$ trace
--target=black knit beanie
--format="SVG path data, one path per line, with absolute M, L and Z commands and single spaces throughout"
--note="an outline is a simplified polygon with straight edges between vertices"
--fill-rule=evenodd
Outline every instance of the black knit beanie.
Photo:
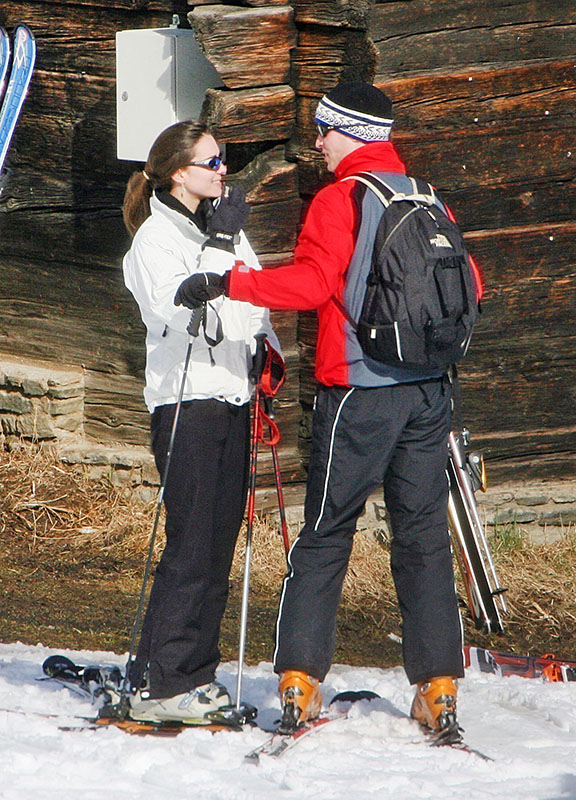
M 361 82 L 350 82 L 340 84 L 331 90 L 321 99 L 316 110 L 315 122 L 337 129 L 342 133 L 365 142 L 378 141 L 385 141 L 389 140 L 393 119 L 393 105 L 388 96 L 372 85 Z

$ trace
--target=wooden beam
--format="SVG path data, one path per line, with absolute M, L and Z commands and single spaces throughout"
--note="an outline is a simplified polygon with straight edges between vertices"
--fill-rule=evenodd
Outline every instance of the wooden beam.
M 379 51 L 379 73 L 391 77 L 405 73 L 459 70 L 462 66 L 500 65 L 573 56 L 576 48 L 576 33 L 573 4 L 568 0 L 551 3 L 503 3 L 499 0 L 486 0 L 480 4 L 475 0 L 460 0 L 456 4 L 450 0 L 416 0 L 412 2 L 387 2 L 374 5 L 370 11 L 368 29 Z
M 546 129 L 551 124 L 568 127 L 571 123 L 570 108 L 574 102 L 576 89 L 574 79 L 576 59 L 569 59 L 535 62 L 512 65 L 503 65 L 411 76 L 390 79 L 383 74 L 377 74 L 373 83 L 391 96 L 395 106 L 397 128 L 420 135 L 434 134 L 440 125 L 443 131 L 462 130 L 465 126 L 487 128 L 503 125 Z
M 293 4 L 297 22 L 301 24 L 312 24 L 340 28 L 349 28 L 363 30 L 367 29 L 369 14 L 372 4 L 369 0 L 294 0 Z
M 55 0 L 27 0 L 29 1 L 20 5 L 37 5 L 49 7 L 50 14 L 53 6 L 76 7 L 80 6 L 86 9 L 93 8 L 97 9 L 118 10 L 131 12 L 135 17 L 138 12 L 143 13 L 155 12 L 170 15 L 174 13 L 184 14 L 188 6 L 187 0 Z M 12 5 L 16 5 L 15 0 L 11 0 Z
M 299 31 L 298 46 L 293 50 L 292 63 L 293 83 L 297 87 L 298 95 L 312 95 L 317 99 L 340 82 L 361 80 L 371 82 L 376 72 L 378 57 L 378 50 L 364 31 L 334 28 L 326 28 L 314 26 L 305 26 Z
M 198 7 L 188 14 L 188 19 L 207 57 L 217 70 L 228 89 L 289 84 L 290 68 L 290 49 L 296 44 L 296 31 L 291 7 L 275 6 L 251 9 L 215 5 Z
M 279 146 L 256 157 L 245 169 L 233 176 L 233 181 L 241 184 L 247 193 L 247 199 L 252 207 L 246 227 L 246 232 L 252 245 L 257 253 L 270 254 L 291 251 L 295 244 L 297 230 L 301 212 L 301 202 L 298 190 L 297 173 L 296 165 L 285 160 L 283 147 Z
M 167 27 L 171 21 L 172 13 L 134 11 L 117 5 L 103 9 L 100 5 L 83 5 L 81 13 L 71 11 L 75 4 L 18 0 L 11 0 L 0 13 L 0 23 L 10 29 L 24 19 L 35 35 L 37 46 L 36 67 L 40 70 L 81 75 L 85 74 L 115 77 L 115 33 L 121 29 Z M 34 76 L 30 85 L 32 91 L 37 80 Z
M 288 139 L 291 134 L 294 123 L 295 109 L 295 92 L 290 86 L 282 85 L 239 90 L 208 89 L 200 117 L 212 126 L 219 141 L 226 142 L 240 142 L 271 141 Z

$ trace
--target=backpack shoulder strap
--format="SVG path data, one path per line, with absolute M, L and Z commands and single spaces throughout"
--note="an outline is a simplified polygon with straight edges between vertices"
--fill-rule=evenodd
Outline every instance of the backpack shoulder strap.
M 343 178 L 342 181 L 355 180 L 367 186 L 380 200 L 385 207 L 388 207 L 395 193 L 385 182 L 379 179 L 371 173 L 367 172 L 363 172 Z
M 334 295 L 330 298 L 347 320 L 354 330 L 357 330 L 358 326 L 357 323 L 350 314 L 344 305 L 341 300 Z
M 351 180 L 356 180 L 367 186 L 380 200 L 386 208 L 392 203 L 404 200 L 418 203 L 429 206 L 438 204 L 438 198 L 433 187 L 425 181 L 415 178 L 409 178 L 412 190 L 411 192 L 397 192 L 382 179 L 372 173 L 367 172 L 363 172 L 355 175 L 348 176 L 342 179 L 342 181 Z

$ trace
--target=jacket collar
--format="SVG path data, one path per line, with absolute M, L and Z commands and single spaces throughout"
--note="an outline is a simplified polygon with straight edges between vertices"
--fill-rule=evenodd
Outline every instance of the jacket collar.
M 192 222 L 201 233 L 205 233 L 206 229 L 207 219 L 213 214 L 213 207 L 210 200 L 202 200 L 196 212 L 192 212 L 176 198 L 167 191 L 157 190 L 150 200 L 150 206 L 153 213 L 161 213 L 168 217 L 176 224 L 188 226 L 187 221 Z
M 343 158 L 337 166 L 334 174 L 337 180 L 362 171 L 383 172 L 395 172 L 406 175 L 406 168 L 393 144 L 389 142 L 372 142 L 353 151 Z

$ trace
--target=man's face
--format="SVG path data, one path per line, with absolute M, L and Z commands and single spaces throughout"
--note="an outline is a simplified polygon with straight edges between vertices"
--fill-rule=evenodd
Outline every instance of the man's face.
M 332 129 L 324 136 L 318 134 L 315 142 L 315 146 L 323 155 L 328 171 L 334 172 L 341 160 L 347 155 L 365 144 L 364 142 L 358 140 L 345 135 L 340 132 L 336 129 Z

